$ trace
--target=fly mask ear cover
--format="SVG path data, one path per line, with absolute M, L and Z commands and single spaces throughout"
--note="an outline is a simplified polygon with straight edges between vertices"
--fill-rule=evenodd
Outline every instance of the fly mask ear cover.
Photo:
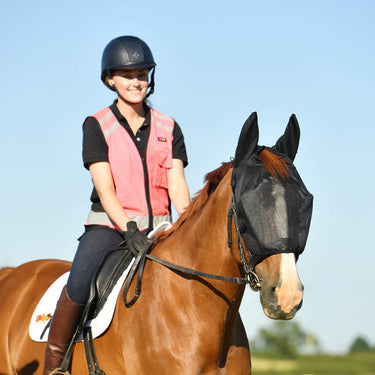
M 284 153 L 288 148 L 288 141 L 293 133 L 299 139 L 299 131 L 294 130 L 299 126 L 295 118 L 291 126 L 292 116 L 284 135 L 279 140 L 275 147 L 267 150 L 284 158 L 287 164 L 289 176 L 285 179 L 274 177 L 265 169 L 258 155 L 265 147 L 254 146 L 254 138 L 258 141 L 258 129 L 256 115 L 252 114 L 244 126 L 236 152 L 236 157 L 233 162 L 233 170 L 231 183 L 238 216 L 239 229 L 245 245 L 252 256 L 250 262 L 253 267 L 267 257 L 277 253 L 294 253 L 297 257 L 303 252 L 307 239 L 311 219 L 313 198 L 304 185 L 289 157 L 277 151 L 277 146 L 282 145 Z M 290 156 L 294 158 L 298 145 L 298 139 L 294 138 L 293 149 Z M 241 138 L 246 136 L 251 150 L 244 151 L 245 143 Z

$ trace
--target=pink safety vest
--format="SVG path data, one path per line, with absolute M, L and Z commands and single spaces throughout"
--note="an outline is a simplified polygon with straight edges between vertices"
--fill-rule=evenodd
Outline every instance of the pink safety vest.
M 149 211 L 147 202 L 144 169 L 141 157 L 133 140 L 129 134 L 119 122 L 108 106 L 94 115 L 99 123 L 108 146 L 108 157 L 117 196 L 126 212 L 131 219 L 137 222 L 139 228 L 149 228 Z M 172 150 L 174 119 L 151 108 L 151 125 L 149 138 L 147 146 L 146 161 L 149 182 L 148 186 L 154 226 L 163 221 L 171 221 L 171 215 L 169 209 L 168 182 L 168 170 L 173 167 Z M 94 224 L 104 225 L 114 228 L 119 229 L 110 219 L 105 212 L 97 212 L 91 211 L 87 221 L 87 225 Z

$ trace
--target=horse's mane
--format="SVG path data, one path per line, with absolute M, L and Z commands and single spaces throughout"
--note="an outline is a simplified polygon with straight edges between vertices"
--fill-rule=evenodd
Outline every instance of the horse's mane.
M 163 232 L 158 236 L 157 241 L 163 240 L 179 228 L 185 223 L 187 219 L 202 209 L 209 197 L 215 190 L 232 165 L 232 162 L 224 162 L 220 167 L 206 174 L 204 181 L 205 183 L 204 187 L 198 192 L 186 210 L 177 221 L 170 230 Z M 287 164 L 283 158 L 265 149 L 263 149 L 258 155 L 263 164 L 264 168 L 274 177 L 278 177 L 284 179 L 288 178 L 289 174 L 289 169 Z
M 231 167 L 231 162 L 224 162 L 220 167 L 206 174 L 204 181 L 205 183 L 204 187 L 198 192 L 186 210 L 177 221 L 170 230 L 161 233 L 158 237 L 158 241 L 166 238 L 173 232 L 179 228 L 187 219 L 197 212 L 200 211 L 207 201 L 210 195 L 214 192 L 221 181 Z

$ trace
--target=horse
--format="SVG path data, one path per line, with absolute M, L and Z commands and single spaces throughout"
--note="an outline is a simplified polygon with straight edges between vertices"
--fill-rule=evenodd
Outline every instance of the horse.
M 151 256 L 199 272 L 194 274 L 167 267 L 152 259 L 146 261 L 142 281 L 142 291 L 137 301 L 127 308 L 119 295 L 111 325 L 103 335 L 95 339 L 95 347 L 102 372 L 112 375 L 147 374 L 233 374 L 251 374 L 251 364 L 249 344 L 238 309 L 247 283 L 260 292 L 260 301 L 265 314 L 272 319 L 292 319 L 303 303 L 303 287 L 296 268 L 297 258 L 305 248 L 312 210 L 312 197 L 304 185 L 293 163 L 299 144 L 299 126 L 295 115 L 291 116 L 284 133 L 273 147 L 258 146 L 258 120 L 255 111 L 245 122 L 238 141 L 234 159 L 206 175 L 205 184 L 185 212 L 169 230 L 161 234 L 152 248 Z M 50 284 L 60 275 L 69 270 L 70 262 L 50 259 L 32 261 L 15 268 L 7 268 L 0 272 L 0 375 L 36 375 L 42 373 L 45 345 L 31 340 L 28 335 L 28 323 L 37 303 Z M 72 375 L 88 374 L 83 344 L 77 342 L 72 362 Z M 134 293 L 135 279 L 131 284 L 129 293 Z

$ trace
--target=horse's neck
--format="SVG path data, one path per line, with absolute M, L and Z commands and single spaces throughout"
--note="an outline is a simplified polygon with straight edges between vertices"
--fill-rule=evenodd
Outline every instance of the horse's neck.
M 210 196 L 208 200 L 200 212 L 195 212 L 169 239 L 165 244 L 166 245 L 162 252 L 172 257 L 174 262 L 205 272 L 233 276 L 239 276 L 238 265 L 234 262 L 227 244 L 228 237 L 227 226 L 227 214 L 231 196 L 230 177 L 231 173 L 227 173 L 216 189 Z
M 227 174 L 210 197 L 200 212 L 196 212 L 172 235 L 161 244 L 159 256 L 180 265 L 199 271 L 216 275 L 234 277 L 240 277 L 241 275 L 238 264 L 234 260 L 228 247 L 228 229 L 227 216 L 231 198 L 230 173 Z M 193 321 L 195 315 L 198 321 L 187 323 L 189 325 L 198 326 L 207 324 L 207 320 L 215 323 L 216 331 L 211 334 L 220 342 L 224 342 L 229 328 L 233 326 L 237 317 L 238 311 L 244 291 L 244 285 L 204 278 L 197 282 L 189 282 L 190 278 L 185 279 L 180 275 L 181 279 L 173 288 L 175 295 L 186 296 L 183 300 L 185 305 L 189 305 L 187 309 L 191 313 Z M 165 272 L 163 277 L 165 281 Z

